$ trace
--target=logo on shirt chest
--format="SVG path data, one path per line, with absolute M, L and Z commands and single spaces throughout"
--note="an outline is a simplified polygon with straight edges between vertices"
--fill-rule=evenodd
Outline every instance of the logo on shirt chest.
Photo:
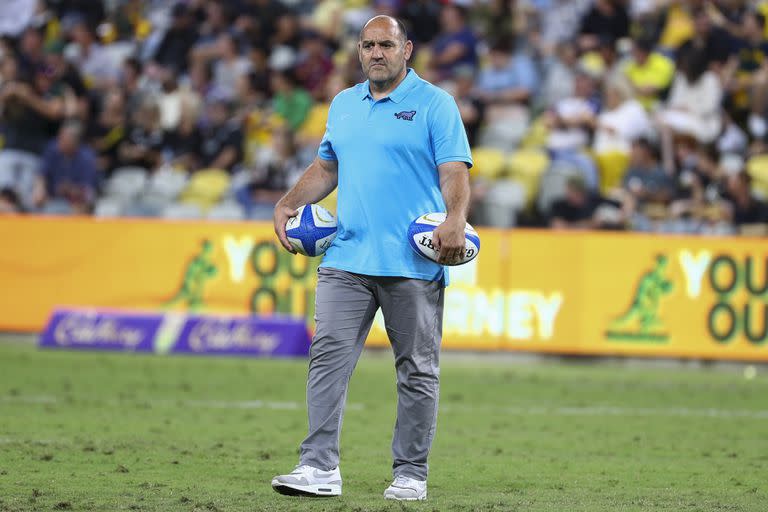
M 414 115 L 415 117 L 416 111 L 414 110 L 410 111 L 402 111 L 394 114 L 394 116 L 398 119 L 409 121 L 413 121 Z

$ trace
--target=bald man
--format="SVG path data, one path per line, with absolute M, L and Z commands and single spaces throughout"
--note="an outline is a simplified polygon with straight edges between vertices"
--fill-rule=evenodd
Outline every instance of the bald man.
M 300 448 L 300 462 L 292 473 L 275 477 L 271 486 L 282 495 L 340 496 L 343 483 L 339 467 L 339 437 L 349 379 L 361 353 L 377 310 L 381 308 L 395 358 L 398 398 L 397 415 L 392 444 L 394 482 L 384 491 L 385 499 L 420 500 L 427 499 L 427 460 L 435 431 L 439 389 L 439 352 L 441 339 L 444 293 L 448 277 L 443 265 L 452 263 L 464 248 L 464 230 L 470 194 L 468 170 L 472 165 L 469 145 L 455 101 L 450 95 L 422 79 L 406 65 L 414 48 L 401 22 L 388 16 L 377 16 L 368 21 L 359 35 L 358 54 L 367 81 L 338 93 L 330 107 L 326 131 L 317 156 L 298 182 L 276 205 L 274 219 L 276 234 L 286 250 L 294 252 L 286 237 L 285 226 L 300 205 L 318 202 L 338 186 L 337 236 L 319 267 L 316 300 L 316 330 L 311 347 L 307 387 L 309 431 Z M 406 235 L 411 220 L 428 212 L 447 212 L 447 219 L 433 233 L 440 255 L 440 264 L 421 258 L 409 246 Z

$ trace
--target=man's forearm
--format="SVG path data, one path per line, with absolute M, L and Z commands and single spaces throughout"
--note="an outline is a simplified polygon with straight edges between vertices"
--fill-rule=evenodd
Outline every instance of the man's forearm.
M 317 158 L 308 167 L 300 179 L 280 200 L 279 204 L 293 208 L 297 208 L 305 204 L 315 203 L 323 199 L 336 188 L 338 181 L 338 175 L 335 168 L 336 162 L 323 164 Z
M 466 222 L 469 207 L 470 195 L 469 174 L 466 165 L 462 162 L 450 162 L 440 166 L 440 184 L 441 192 L 445 202 L 447 211 L 447 217 Z

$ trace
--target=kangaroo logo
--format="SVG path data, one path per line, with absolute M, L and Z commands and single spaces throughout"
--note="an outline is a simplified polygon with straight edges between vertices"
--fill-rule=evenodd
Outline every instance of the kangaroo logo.
M 416 111 L 404 111 L 396 113 L 393 115 L 398 119 L 410 121 L 414 121 L 413 120 L 414 115 L 415 117 Z
M 605 334 L 608 339 L 614 341 L 634 341 L 664 343 L 668 341 L 668 335 L 664 330 L 664 325 L 660 315 L 662 297 L 671 293 L 673 289 L 673 284 L 665 275 L 668 264 L 668 259 L 666 255 L 661 254 L 657 256 L 655 265 L 640 278 L 632 301 L 625 313 L 614 319 Z

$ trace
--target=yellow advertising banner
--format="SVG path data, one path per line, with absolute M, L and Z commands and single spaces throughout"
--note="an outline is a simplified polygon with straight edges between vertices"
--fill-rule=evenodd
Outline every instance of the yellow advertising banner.
M 635 234 L 479 230 L 482 243 L 480 256 L 469 264 L 452 268 L 444 313 L 444 347 L 475 350 L 511 350 L 578 354 L 637 355 L 768 361 L 768 242 L 764 239 L 654 236 Z M 0 236 L 4 243 L 0 256 L 0 330 L 40 331 L 54 307 L 94 306 L 104 308 L 241 313 L 282 313 L 313 319 L 317 260 L 290 255 L 277 246 L 271 225 L 262 223 L 213 223 L 148 220 L 0 217 Z M 376 320 L 368 343 L 379 345 L 388 344 L 380 315 Z

